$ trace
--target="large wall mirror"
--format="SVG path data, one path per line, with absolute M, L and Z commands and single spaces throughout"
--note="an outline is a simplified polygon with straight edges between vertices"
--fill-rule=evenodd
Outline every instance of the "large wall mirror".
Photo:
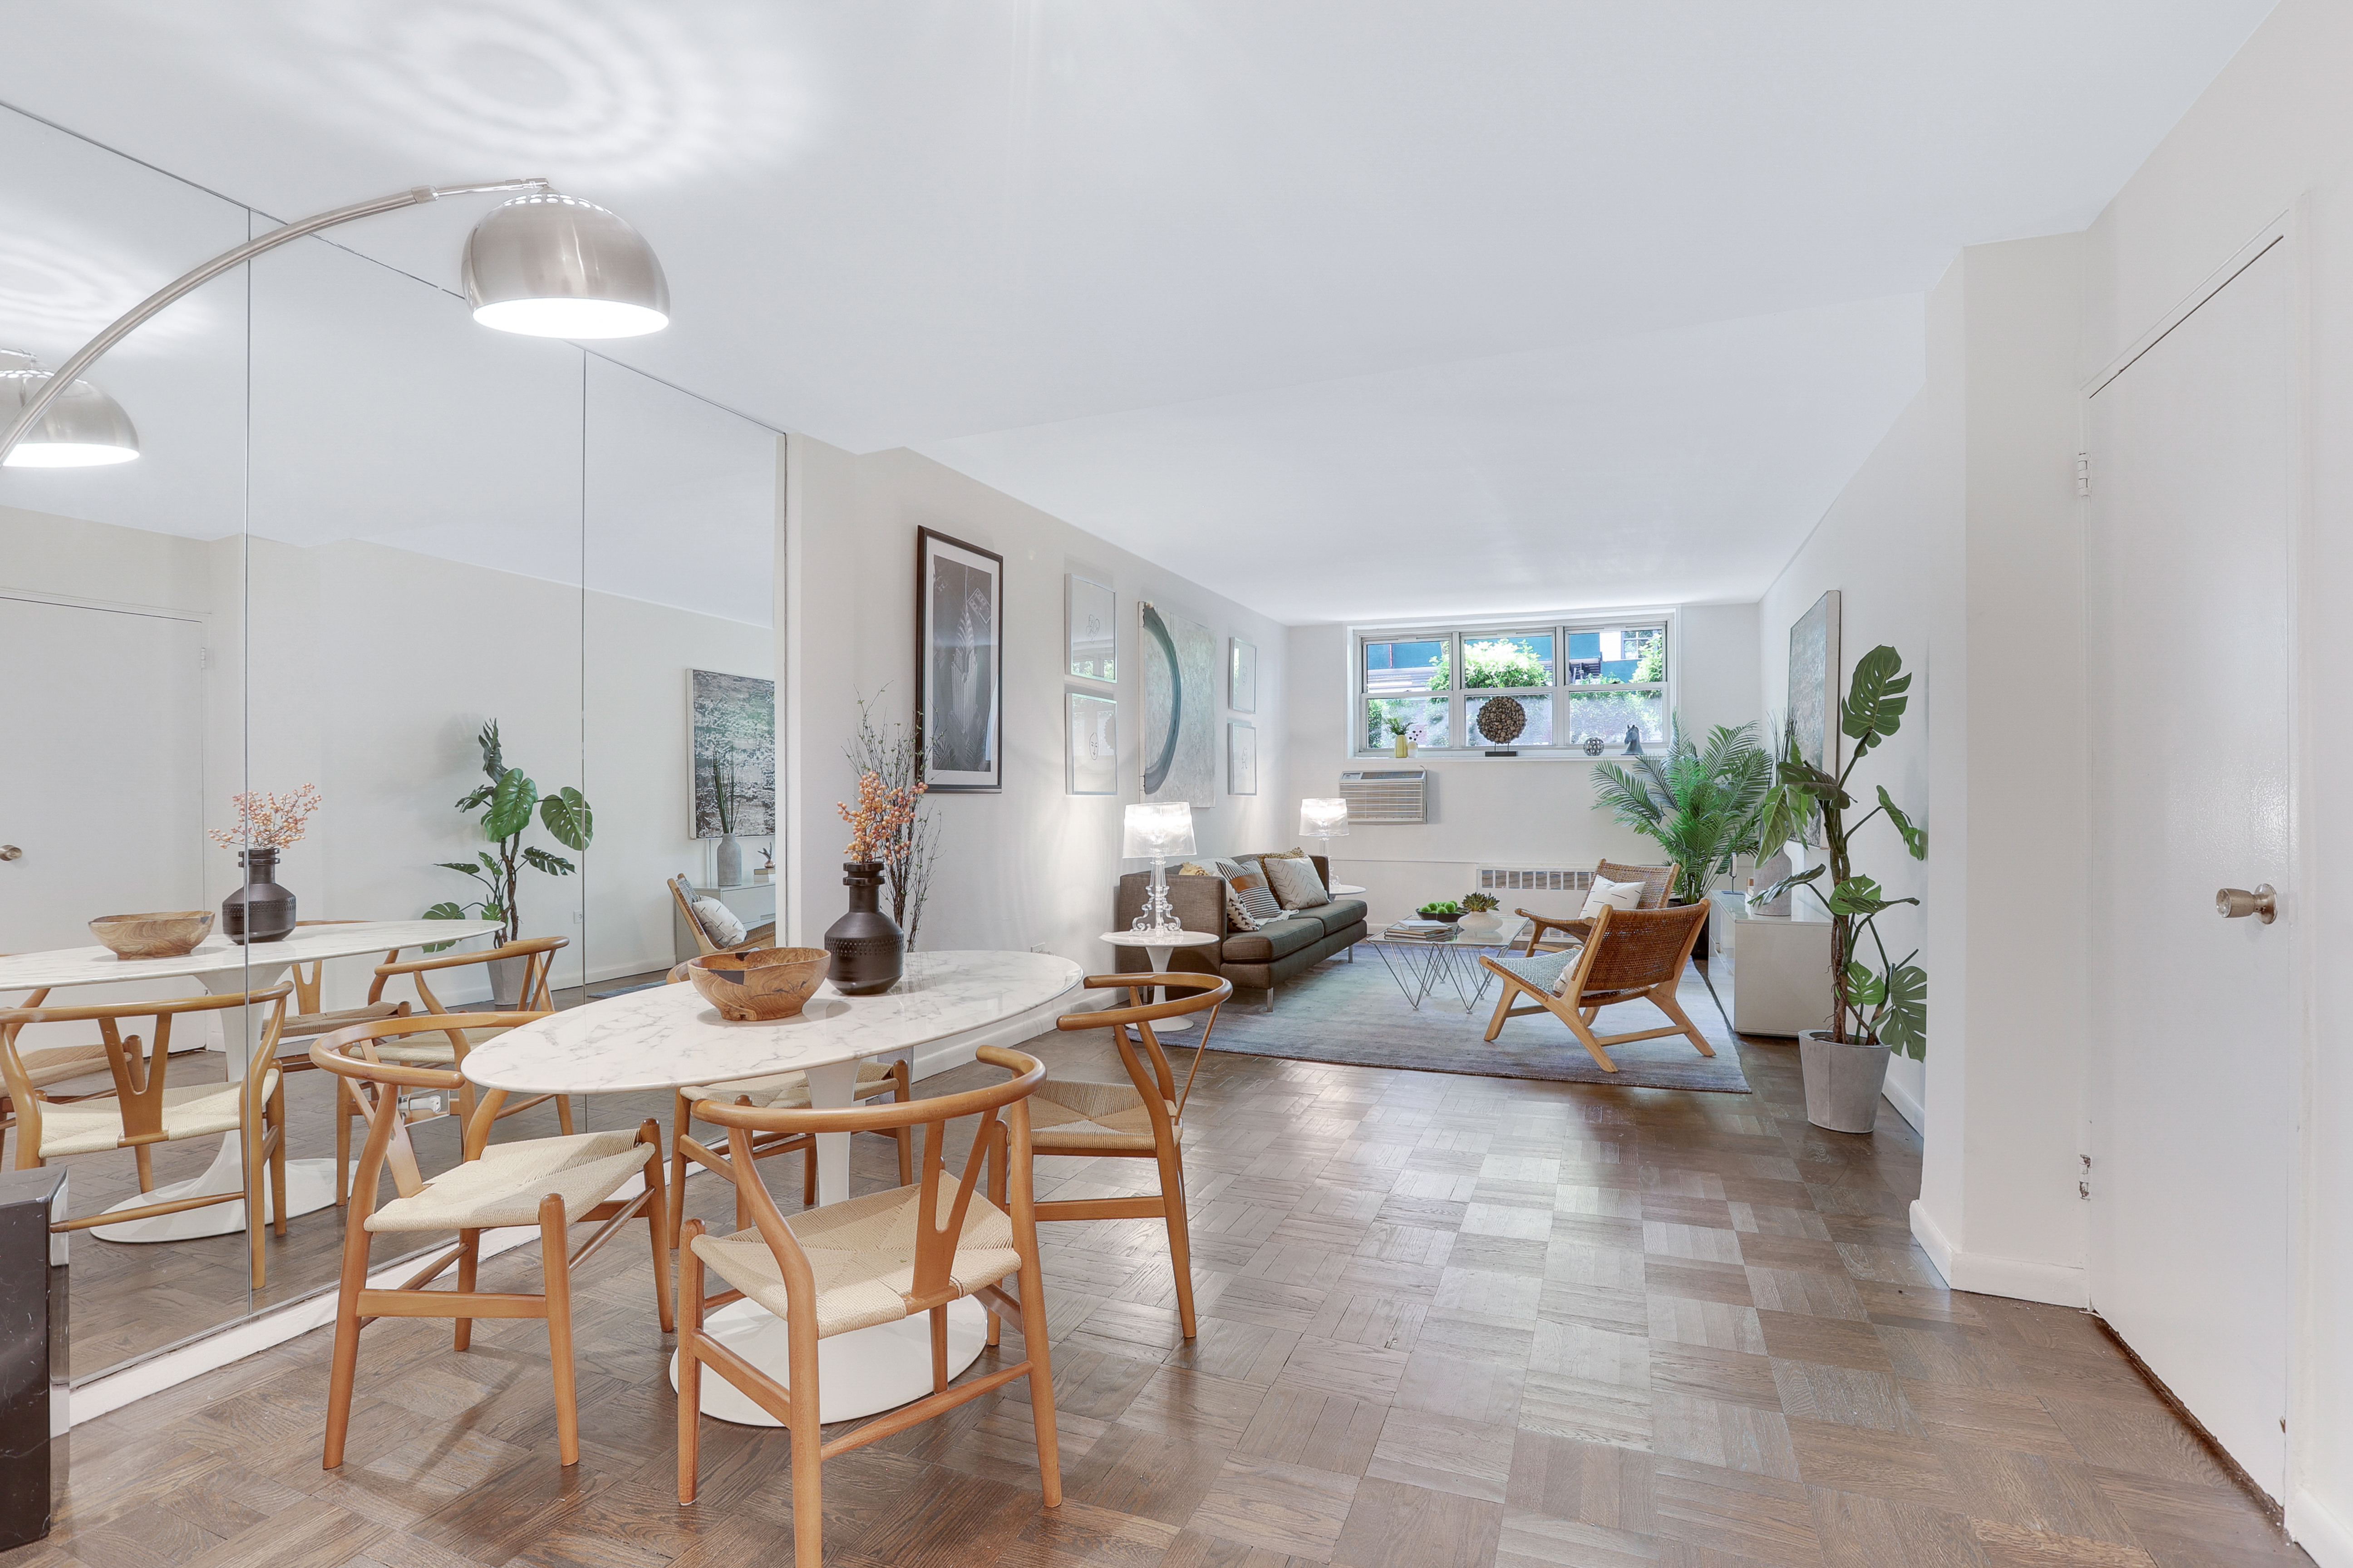
M 54 955 L 73 983 L 0 990 L 0 1007 L 113 1007 L 299 984 L 290 1009 L 312 1015 L 395 1000 L 425 1010 L 416 961 L 476 956 L 510 939 L 548 953 L 554 1005 L 652 984 L 695 948 L 671 879 L 757 925 L 774 911 L 776 432 L 572 344 L 484 331 L 448 290 L 314 237 L 216 280 L 132 334 L 90 374 L 137 423 L 142 456 L 111 468 L 0 468 L 0 677 L 11 697 L 12 760 L 0 773 L 0 839 L 22 851 L 0 865 L 0 955 Z M 258 1268 L 239 1204 L 75 1233 L 71 1254 L 72 1375 L 79 1383 L 333 1285 L 343 1235 L 339 1146 L 358 1143 L 332 1081 L 290 1037 L 277 1089 L 289 1169 L 284 1235 L 265 1225 Z M 0 346 L 55 364 L 132 301 L 275 221 L 26 119 L 0 116 Z M 13 1031 L 11 1070 L 48 1106 L 37 1143 L 18 1117 L 6 1129 L 6 1162 L 65 1163 L 74 1216 L 242 1181 L 236 1135 L 209 1131 L 132 1149 L 82 1147 L 75 1097 L 111 1094 L 120 1064 L 163 1071 L 172 1096 L 206 1103 L 233 1081 L 261 1009 L 178 1014 L 158 1065 L 153 1015 L 121 1018 L 114 1067 L 94 1020 L 29 1024 Z M 269 943 L 229 943 L 218 910 L 249 874 L 210 834 L 237 831 L 236 795 L 294 797 L 308 786 L 319 805 L 265 874 L 296 897 L 296 936 L 345 948 L 357 927 L 459 911 L 464 938 L 430 952 L 420 939 L 290 966 Z M 465 799 L 485 780 L 483 732 L 495 722 L 502 758 L 550 795 L 575 789 L 594 816 L 586 849 L 561 842 L 534 816 L 513 881 Z M 90 958 L 93 918 L 168 910 L 214 910 L 210 973 L 121 982 Z M 463 963 L 421 973 L 439 1006 L 487 1010 L 508 966 Z M 458 1121 L 429 1095 L 410 1107 L 412 1138 L 428 1175 L 459 1158 Z M 668 1105 L 574 1102 L 580 1131 L 668 1115 Z M 557 1132 L 553 1102 L 501 1121 L 499 1139 Z M 379 1266 L 448 1240 L 417 1237 L 411 1248 L 378 1243 Z

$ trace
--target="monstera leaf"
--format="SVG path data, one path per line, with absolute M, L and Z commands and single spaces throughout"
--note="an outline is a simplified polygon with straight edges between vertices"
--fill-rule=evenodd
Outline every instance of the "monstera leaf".
M 1832 914 L 1857 916 L 1871 916 L 1899 904 L 1918 904 L 1916 898 L 1887 899 L 1875 880 L 1867 877 L 1855 876 L 1840 882 L 1829 896 L 1828 904 Z
M 1841 732 L 1855 741 L 1857 758 L 1897 731 L 1906 703 L 1911 677 L 1902 672 L 1900 657 L 1893 647 L 1883 644 L 1862 657 L 1854 667 L 1849 697 L 1841 705 Z
M 484 835 L 493 841 L 503 841 L 522 832 L 529 824 L 537 795 L 536 784 L 518 769 L 509 769 L 498 781 L 483 822 Z
M 1881 806 L 1900 834 L 1908 851 L 1915 859 L 1925 859 L 1927 852 L 1926 829 L 1915 824 L 1894 803 L 1884 785 L 1880 785 L 1877 792 Z
M 523 858 L 528 865 L 547 874 L 560 876 L 572 874 L 576 868 L 572 861 L 557 856 L 536 847 L 528 847 L 523 851 Z
M 1925 1059 L 1926 1022 L 1927 976 L 1922 968 L 1906 963 L 1894 968 L 1886 978 L 1886 1004 L 1875 1024 L 1879 1038 L 1891 1048 L 1915 1059 Z
M 1844 971 L 1842 989 L 1847 1005 L 1852 1010 L 1862 1012 L 1878 1005 L 1886 996 L 1885 980 L 1879 974 L 1860 961 L 1850 961 Z
M 1794 873 L 1781 879 L 1764 892 L 1755 896 L 1754 903 L 1757 906 L 1772 903 L 1798 886 L 1810 883 L 1823 875 L 1828 868 L 1818 866 L 1803 872 Z
M 550 834 L 565 846 L 576 851 L 586 851 L 593 838 L 594 822 L 592 808 L 577 788 L 565 786 L 556 793 L 542 799 L 539 804 L 541 820 Z

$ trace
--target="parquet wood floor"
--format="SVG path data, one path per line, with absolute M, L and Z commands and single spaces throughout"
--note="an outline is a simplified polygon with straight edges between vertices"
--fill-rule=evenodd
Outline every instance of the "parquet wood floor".
M 828 1560 L 853 1568 L 1264 1568 L 1806 1567 L 2148 1568 L 2301 1563 L 2083 1314 L 1944 1290 L 1906 1232 L 1919 1145 L 1891 1112 L 1869 1139 L 1821 1133 L 1804 1123 L 1791 1047 L 1743 1043 L 1753 1097 L 1598 1088 L 1210 1056 L 1187 1120 L 1201 1332 L 1178 1338 L 1162 1237 L 1149 1221 L 1062 1225 L 1044 1233 L 1067 1502 L 1041 1510 L 1020 1384 L 826 1467 Z M 639 1247 L 617 1245 L 589 1265 L 577 1295 L 584 1461 L 557 1468 L 543 1331 L 533 1323 L 480 1323 L 470 1353 L 452 1353 L 444 1324 L 384 1322 L 367 1331 L 348 1465 L 332 1476 L 318 1468 L 328 1339 L 311 1335 L 76 1429 L 69 1509 L 50 1541 L 0 1556 L 0 1568 L 265 1564 L 299 1568 L 691 1568 L 789 1561 L 789 1447 L 784 1434 L 707 1425 L 701 1504 L 674 1506 L 671 1396 Z M 1113 1163 L 1041 1162 L 1043 1192 L 1115 1192 L 1150 1175 Z M 1084 1077 L 1108 1070 L 1107 1042 L 1049 1036 L 1030 1047 Z M 888 1147 L 860 1139 L 860 1187 L 888 1181 Z M 699 1179 L 689 1207 L 724 1227 L 728 1194 Z M 485 1289 L 534 1276 L 520 1253 L 484 1267 Z

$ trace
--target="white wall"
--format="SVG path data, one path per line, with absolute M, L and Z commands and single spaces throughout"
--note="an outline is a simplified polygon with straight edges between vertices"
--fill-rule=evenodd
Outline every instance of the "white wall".
M 1422 903 L 1472 891 L 1477 866 L 1589 868 L 1602 858 L 1641 863 L 1655 858 L 1656 844 L 1618 825 L 1593 805 L 1590 761 L 1418 753 L 1410 764 L 1431 772 L 1431 820 L 1420 825 L 1359 825 L 1335 845 L 1335 878 L 1366 886 L 1372 920 L 1382 922 L 1405 917 Z M 1353 756 L 1352 636 L 1345 624 L 1291 628 L 1288 742 L 1293 783 L 1301 794 L 1336 795 L 1341 771 L 1390 764 Z M 1684 605 L 1676 615 L 1675 701 L 1685 730 L 1702 734 L 1715 724 L 1743 724 L 1762 715 L 1757 656 L 1757 605 Z M 1551 909 L 1563 901 L 1555 895 L 1529 906 Z
M 2353 709 L 2353 623 L 2341 610 L 2353 576 L 2353 105 L 2343 86 L 2353 74 L 2353 10 L 2329 0 L 2284 0 L 2089 229 L 2076 372 L 2086 378 L 2135 342 L 2258 231 L 2284 212 L 2294 212 L 2306 342 L 2304 414 L 2306 531 L 2297 544 L 2299 806 L 2298 885 L 2283 891 L 2299 901 L 2301 961 L 2313 986 L 2301 1178 L 2289 1201 L 2306 1255 L 2292 1363 L 2287 1525 L 2323 1568 L 2353 1568 L 2353 1343 L 2341 1330 L 2345 1302 L 2353 1300 L 2353 1028 L 2332 989 L 2337 956 L 2353 945 L 2353 914 L 2331 892 L 2353 874 L 2353 816 L 2345 809 L 2353 748 L 2341 715 Z
M 854 774 L 842 752 L 857 725 L 857 698 L 883 694 L 876 712 L 903 723 L 912 705 L 916 528 L 924 525 L 1005 556 L 1004 791 L 933 795 L 929 808 L 942 825 L 942 851 L 917 941 L 923 950 L 1042 947 L 1099 973 L 1110 967 L 1110 952 L 1097 938 L 1111 926 L 1113 887 L 1124 867 L 1118 858 L 1123 805 L 1140 797 L 1136 602 L 1146 598 L 1208 627 L 1220 641 L 1238 634 L 1259 647 L 1258 712 L 1234 716 L 1219 702 L 1219 803 L 1195 814 L 1199 850 L 1211 856 L 1296 844 L 1297 796 L 1283 768 L 1287 646 L 1283 626 L 921 456 L 902 449 L 856 457 L 800 436 L 789 436 L 786 463 L 786 637 L 781 657 L 786 768 L 793 790 L 789 940 L 814 945 L 846 907 L 839 869 L 847 833 L 835 805 L 854 795 Z M 1104 689 L 1064 680 L 1064 574 L 1075 571 L 1112 586 L 1118 595 L 1121 794 L 1074 797 L 1064 792 L 1064 690 Z M 1240 717 L 1260 731 L 1259 794 L 1224 795 L 1225 723 Z

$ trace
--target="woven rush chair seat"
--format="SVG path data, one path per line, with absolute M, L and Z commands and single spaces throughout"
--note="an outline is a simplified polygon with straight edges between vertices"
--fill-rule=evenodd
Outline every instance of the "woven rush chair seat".
M 365 1228 L 373 1232 L 461 1230 L 537 1225 L 543 1199 L 551 1193 L 561 1199 L 566 1215 L 582 1215 L 603 1202 L 632 1176 L 645 1173 L 648 1152 L 634 1128 L 487 1146 L 479 1159 L 467 1161 L 432 1180 L 416 1194 L 394 1198 L 365 1216 Z
M 310 1013 L 289 1017 L 283 1041 L 305 1040 L 343 1028 L 381 1018 L 409 1016 L 411 1005 L 407 1001 L 380 1001 L 375 1003 L 338 1010 Z
M 1050 1077 L 1031 1098 L 1032 1148 L 1038 1154 L 1097 1153 L 1111 1151 L 1148 1154 L 1155 1149 L 1155 1127 L 1148 1101 L 1133 1085 L 1056 1079 Z M 1174 1101 L 1162 1100 L 1169 1119 L 1174 1121 L 1179 1110 Z
M 821 1338 L 903 1319 L 923 1309 L 910 1307 L 922 1188 L 911 1186 L 877 1193 L 785 1217 L 785 1223 L 807 1257 L 815 1278 L 818 1334 Z M 950 1283 L 959 1299 L 1014 1274 L 1021 1265 L 1010 1217 L 977 1192 L 972 1196 L 948 1270 Z M 714 1273 L 780 1318 L 788 1316 L 789 1299 L 775 1254 L 755 1227 L 723 1237 L 697 1236 L 691 1247 Z M 953 1184 L 943 1184 L 937 1196 L 939 1224 L 949 1221 L 956 1194 Z
M 691 1101 L 712 1098 L 732 1102 L 747 1098 L 754 1107 L 806 1110 L 811 1103 L 805 1072 L 795 1070 L 767 1076 L 681 1089 L 678 1092 Z M 894 1076 L 890 1063 L 861 1061 L 857 1066 L 857 1098 L 861 1098 L 892 1084 Z
M 111 1150 L 126 1146 L 121 1104 L 118 1097 L 111 1094 L 47 1104 L 44 1109 L 41 1152 L 45 1158 Z M 227 1082 L 165 1089 L 162 1096 L 162 1127 L 168 1140 L 174 1141 L 238 1131 L 242 1125 L 241 1106 L 245 1092 L 242 1083 Z M 265 1072 L 260 1093 L 266 1099 L 276 1091 L 279 1073 L 273 1068 Z
M 505 1027 L 461 1027 L 396 1041 L 385 1041 L 378 1047 L 378 1058 L 386 1062 L 453 1068 L 458 1062 L 458 1050 L 448 1035 L 453 1031 L 463 1037 L 469 1051 L 507 1031 Z M 375 1015 L 381 1017 L 415 1016 L 405 1013 Z M 354 1019 L 354 1023 L 369 1022 L 373 1019 Z

